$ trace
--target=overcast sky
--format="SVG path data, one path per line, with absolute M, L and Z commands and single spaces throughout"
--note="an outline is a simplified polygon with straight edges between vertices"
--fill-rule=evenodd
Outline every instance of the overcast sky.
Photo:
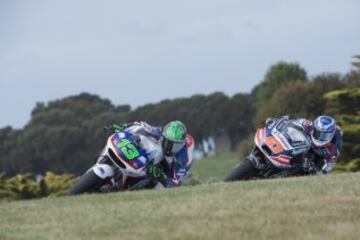
M 37 102 L 46 102 L 87 91 L 108 98 L 115 104 L 129 104 L 133 107 L 167 98 L 186 97 L 198 93 L 207 94 L 216 91 L 222 91 L 230 95 L 240 92 L 248 92 L 263 79 L 264 74 L 270 65 L 280 60 L 300 63 L 311 76 L 325 72 L 336 72 L 345 73 L 351 69 L 351 56 L 360 52 L 360 0 L 304 0 L 300 1 L 280 0 L 265 1 L 237 0 L 116 0 L 112 1 L 68 0 L 50 0 L 36 1 L 0 0 L 0 127 L 8 125 L 15 127 L 23 127 L 29 120 L 31 111 Z

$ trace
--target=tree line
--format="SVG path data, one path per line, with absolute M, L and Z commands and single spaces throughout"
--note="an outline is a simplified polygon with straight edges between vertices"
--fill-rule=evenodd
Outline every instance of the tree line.
M 239 93 L 232 96 L 219 92 L 207 95 L 198 94 L 187 98 L 180 98 L 164 100 L 158 103 L 144 105 L 132 110 L 129 105 L 116 106 L 108 100 L 92 94 L 84 93 L 45 103 L 37 103 L 31 113 L 31 120 L 21 129 L 15 129 L 8 127 L 0 129 L 0 172 L 4 172 L 9 176 L 19 173 L 44 173 L 49 170 L 58 173 L 66 173 L 81 174 L 88 168 L 104 145 L 107 134 L 102 128 L 106 125 L 117 123 L 136 121 L 146 121 L 151 124 L 161 126 L 171 120 L 178 119 L 184 122 L 197 141 L 212 135 L 226 134 L 229 138 L 234 151 L 239 142 L 252 138 L 252 132 L 263 123 L 266 118 L 287 115 L 312 118 L 325 113 L 334 115 L 345 130 L 344 154 L 342 158 L 344 163 L 357 158 L 360 154 L 360 147 L 355 141 L 359 142 L 360 130 L 359 108 L 360 68 L 359 62 L 354 63 L 355 69 L 344 75 L 333 73 L 327 73 L 312 77 L 308 77 L 306 70 L 296 63 L 278 62 L 270 67 L 266 73 L 263 80 L 249 93 Z M 354 161 L 360 163 L 360 159 Z

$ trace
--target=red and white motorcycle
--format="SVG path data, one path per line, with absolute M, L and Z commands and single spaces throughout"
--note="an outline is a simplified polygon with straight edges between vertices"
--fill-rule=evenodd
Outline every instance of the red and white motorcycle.
M 236 165 L 226 178 L 225 181 L 233 181 L 260 178 L 266 178 L 283 177 L 303 175 L 314 174 L 317 169 L 314 162 L 314 157 L 310 150 L 311 146 L 311 140 L 301 127 L 290 121 L 284 119 L 275 122 L 263 128 L 257 130 L 254 140 L 255 146 L 247 158 Z

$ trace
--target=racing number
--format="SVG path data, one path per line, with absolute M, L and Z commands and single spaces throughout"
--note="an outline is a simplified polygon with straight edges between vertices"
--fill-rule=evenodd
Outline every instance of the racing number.
M 140 155 L 138 151 L 135 146 L 131 143 L 130 143 L 128 139 L 123 139 L 122 141 L 117 144 L 117 145 L 120 149 L 123 154 L 130 160 L 131 160 L 139 156 Z
M 277 154 L 283 151 L 284 151 L 284 150 L 280 143 L 278 143 L 278 141 L 273 137 L 267 137 L 265 140 L 266 145 L 268 146 L 273 153 Z

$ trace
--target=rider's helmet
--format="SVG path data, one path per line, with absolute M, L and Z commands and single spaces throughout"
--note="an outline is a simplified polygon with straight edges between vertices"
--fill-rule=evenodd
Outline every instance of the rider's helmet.
M 311 139 L 314 145 L 318 147 L 324 146 L 325 145 L 329 143 L 333 138 L 335 134 L 336 130 L 336 122 L 333 117 L 327 116 L 319 116 L 314 120 L 313 125 L 313 130 L 311 134 Z
M 165 156 L 172 156 L 178 152 L 185 144 L 185 138 L 187 131 L 185 125 L 180 121 L 171 121 L 163 128 L 162 135 L 162 145 L 164 152 Z

